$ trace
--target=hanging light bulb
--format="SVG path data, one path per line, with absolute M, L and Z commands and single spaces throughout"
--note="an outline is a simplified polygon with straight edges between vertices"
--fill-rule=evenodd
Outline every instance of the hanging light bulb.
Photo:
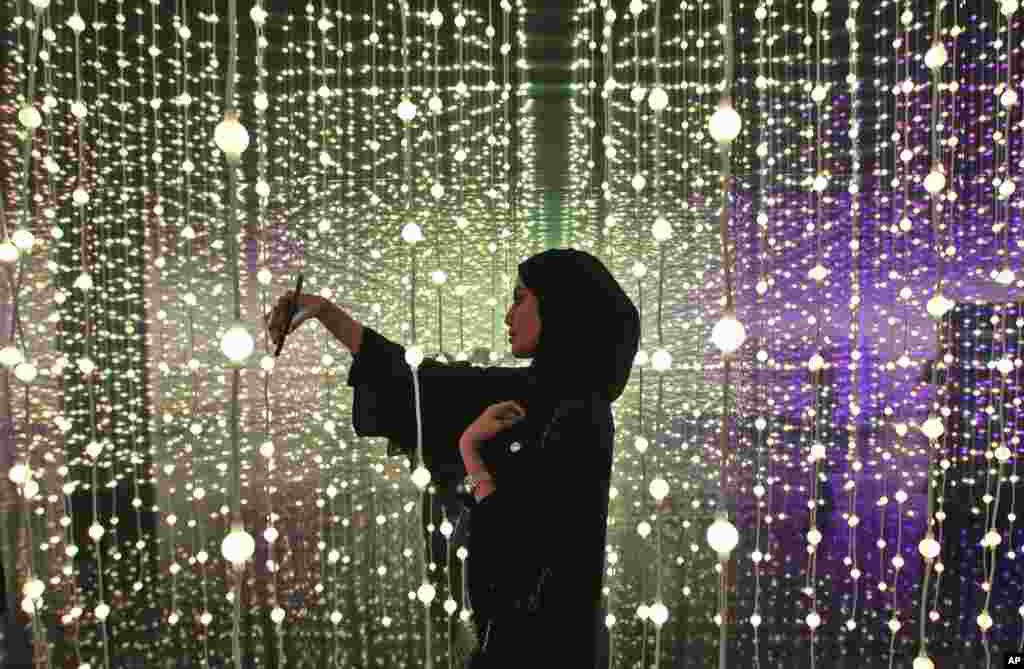
M 214 138 L 215 144 L 225 155 L 229 163 L 234 165 L 239 162 L 242 154 L 249 145 L 249 136 L 247 130 L 239 121 L 238 112 L 229 111 L 224 114 L 224 119 L 215 127 Z
M 11 263 L 17 261 L 20 256 L 20 252 L 17 246 L 9 240 L 6 240 L 0 244 L 0 262 Z
M 925 55 L 925 63 L 928 68 L 934 70 L 942 67 L 947 61 L 948 56 L 945 47 L 941 42 L 935 42 L 928 50 Z
M 942 419 L 933 413 L 921 426 L 921 430 L 929 440 L 933 441 L 944 435 L 944 425 Z
M 241 568 L 252 556 L 255 550 L 255 542 L 252 536 L 247 533 L 240 521 L 233 521 L 230 533 L 223 539 L 221 548 L 223 556 L 237 568 Z
M 733 549 L 737 546 L 739 539 L 738 531 L 735 527 L 727 518 L 724 514 L 719 514 L 714 522 L 709 526 L 706 534 L 706 538 L 709 545 L 718 555 L 721 560 L 727 560 Z
M 220 343 L 222 352 L 231 362 L 236 364 L 244 362 L 253 352 L 255 348 L 255 343 L 253 337 L 244 323 L 239 322 L 232 325 L 223 335 Z
M 933 167 L 931 171 L 924 180 L 924 184 L 925 188 L 930 194 L 935 195 L 939 194 L 946 186 L 946 180 L 942 163 L 936 163 Z
M 736 318 L 734 313 L 728 312 L 716 324 L 713 329 L 711 339 L 715 346 L 724 354 L 731 354 L 740 348 L 745 340 L 746 334 L 744 326 Z
M 729 144 L 737 138 L 742 128 L 742 119 L 728 100 L 724 100 L 721 104 L 716 112 L 710 117 L 708 129 L 713 139 L 720 144 Z
M 403 122 L 410 122 L 416 117 L 417 111 L 416 105 L 407 99 L 403 99 L 399 104 L 396 110 L 396 113 Z
M 652 111 L 656 112 L 660 112 L 667 108 L 669 101 L 668 95 L 664 88 L 657 86 L 651 90 L 648 99 L 648 103 Z
M 924 559 L 929 560 L 933 560 L 941 553 L 941 546 L 934 536 L 930 530 L 919 544 L 919 551 Z

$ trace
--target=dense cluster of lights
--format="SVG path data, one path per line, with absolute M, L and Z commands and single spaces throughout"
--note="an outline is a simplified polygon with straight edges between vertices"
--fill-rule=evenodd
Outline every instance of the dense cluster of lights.
M 261 317 L 302 271 L 306 286 L 402 344 L 413 381 L 427 356 L 467 361 L 476 347 L 501 361 L 502 320 L 519 259 L 546 247 L 526 49 L 525 2 L 314 1 L 277 12 L 261 0 L 179 0 L 171 7 L 137 0 L 10 3 L 11 62 L 1 63 L 4 201 L 0 261 L 8 268 L 0 359 L 10 377 L 6 411 L 16 455 L 9 472 L 24 533 L 16 590 L 39 642 L 52 616 L 74 641 L 52 651 L 81 667 L 109 667 L 113 657 L 260 656 L 286 666 L 305 643 L 325 658 L 421 667 L 424 655 L 452 658 L 457 628 L 471 615 L 453 566 L 467 554 L 424 550 L 420 522 L 438 503 L 417 442 L 412 469 L 351 434 L 343 351 L 318 327 L 299 331 L 276 360 L 260 327 Z M 765 661 L 777 641 L 803 635 L 812 664 L 822 659 L 824 640 L 913 656 L 915 669 L 928 669 L 962 623 L 989 659 L 1024 638 L 1019 507 L 1024 329 L 1021 206 L 1021 13 L 1016 0 L 985 4 L 888 0 L 878 3 L 693 2 L 583 1 L 573 13 L 568 186 L 562 196 L 560 244 L 589 250 L 604 259 L 642 309 L 645 330 L 631 386 L 615 408 L 618 439 L 609 524 L 604 618 L 617 662 L 677 663 L 668 648 L 699 656 L 720 645 L 720 665 Z M 955 513 L 975 520 L 964 540 L 950 527 Z M 973 561 L 972 596 L 952 587 Z M 452 522 L 429 525 L 451 547 Z

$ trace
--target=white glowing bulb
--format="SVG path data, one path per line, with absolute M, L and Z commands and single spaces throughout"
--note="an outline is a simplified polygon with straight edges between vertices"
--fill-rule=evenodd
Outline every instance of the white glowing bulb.
M 749 621 L 752 627 L 756 629 L 762 624 L 762 618 L 759 614 L 755 613 L 750 616 Z
M 33 600 L 36 600 L 40 598 L 45 590 L 45 584 L 37 578 L 30 578 L 25 583 L 22 590 L 24 596 Z
M 729 354 L 734 352 L 740 348 L 745 340 L 746 334 L 744 326 L 737 320 L 733 314 L 726 314 L 722 319 L 717 322 L 713 329 L 711 338 L 713 343 L 722 353 Z
M 646 178 L 641 174 L 636 174 L 632 179 L 631 184 L 634 190 L 638 192 L 642 191 L 646 185 Z
M 650 606 L 648 610 L 648 614 L 649 618 L 656 626 L 661 627 L 667 621 L 669 616 L 667 607 L 663 603 L 659 601 Z
M 42 117 L 38 109 L 31 105 L 26 105 L 21 108 L 18 113 L 18 120 L 24 127 L 30 130 L 33 130 L 41 126 L 42 122 Z
M 828 271 L 821 263 L 817 263 L 808 273 L 808 277 L 818 282 L 822 281 L 828 276 Z
M 651 109 L 656 112 L 660 112 L 667 108 L 669 101 L 668 95 L 664 88 L 659 86 L 652 89 L 648 97 L 648 103 Z
M 417 113 L 416 105 L 407 99 L 403 99 L 399 104 L 396 110 L 397 114 L 402 121 L 407 122 L 412 121 L 415 117 Z
M 816 14 L 821 15 L 826 11 L 827 7 L 827 0 L 814 0 L 811 6 L 812 11 Z
M 16 485 L 19 486 L 23 485 L 28 478 L 30 470 L 24 463 L 18 463 L 10 468 L 8 476 L 10 481 Z
M 998 371 L 1004 375 L 1008 375 L 1014 370 L 1014 365 L 1011 359 L 1007 357 L 1003 357 L 996 363 L 996 367 Z
M 422 230 L 418 224 L 414 222 L 411 222 L 404 225 L 401 233 L 402 239 L 408 243 L 413 244 L 424 240 L 424 236 Z
M 814 86 L 811 92 L 811 97 L 814 102 L 820 104 L 826 99 L 828 89 L 826 85 L 819 84 Z
M 88 455 L 94 460 L 98 458 L 102 454 L 103 448 L 102 444 L 100 442 L 93 440 L 87 446 L 85 450 Z
M 434 183 L 431 187 L 430 192 L 432 197 L 436 200 L 441 199 L 444 195 L 444 187 L 439 183 Z
M 106 620 L 109 615 L 111 610 L 109 606 L 105 603 L 101 602 L 94 610 L 95 617 L 102 622 Z
M 90 198 L 89 193 L 83 187 L 79 186 L 72 192 L 72 199 L 75 205 L 79 206 L 83 206 L 89 202 Z
M 944 435 L 944 424 L 941 418 L 934 414 L 932 414 L 924 422 L 921 426 L 921 430 L 929 440 L 933 441 Z
M 737 138 L 742 128 L 742 119 L 733 107 L 729 104 L 724 104 L 710 117 L 708 126 L 710 134 L 715 141 L 720 144 L 729 144 Z
M 255 108 L 259 111 L 266 111 L 269 106 L 269 100 L 268 96 L 266 92 L 260 91 L 255 95 L 253 103 Z
M 935 669 L 935 666 L 933 662 L 927 655 L 921 654 L 915 658 L 912 664 L 912 669 Z
M 435 95 L 429 99 L 428 103 L 428 107 L 431 112 L 438 114 L 442 112 L 443 108 L 443 104 L 441 98 Z
M 1002 445 L 996 448 L 994 455 L 999 462 L 1003 463 L 1007 462 L 1010 458 L 1012 454 L 1009 448 L 1004 445 Z
M 1012 179 L 1007 178 L 1000 184 L 998 193 L 1001 199 L 1007 199 L 1014 193 L 1016 188 L 1015 183 Z
M 634 440 L 634 447 L 638 452 L 642 454 L 646 452 L 649 446 L 649 442 L 645 437 L 641 436 L 637 436 Z
M 77 11 L 66 20 L 65 24 L 77 34 L 79 34 L 85 30 L 86 26 L 84 21 L 80 14 Z
M 96 542 L 100 541 L 104 535 L 105 531 L 103 527 L 97 523 L 93 523 L 89 528 L 88 533 L 91 539 Z
M 942 67 L 947 61 L 948 57 L 947 52 L 944 46 L 941 42 L 935 42 L 928 50 L 925 55 L 925 63 L 928 68 L 934 70 Z
M 414 346 L 408 347 L 405 353 L 405 360 L 408 365 L 413 368 L 418 368 L 424 359 L 424 354 L 421 346 L 416 345 Z
M 215 128 L 214 137 L 215 144 L 225 155 L 230 163 L 235 163 L 239 161 L 242 154 L 249 145 L 249 136 L 245 127 L 239 122 L 237 113 L 231 112 L 226 112 L 224 118 Z
M 993 620 L 987 610 L 984 610 L 977 618 L 977 624 L 983 631 L 987 631 L 991 628 L 993 624 Z
M 650 493 L 657 502 L 661 502 L 668 494 L 670 489 L 668 483 L 660 477 L 653 480 L 650 485 L 649 488 Z
M 1017 92 L 1013 88 L 1008 88 L 1001 94 L 1000 101 L 1003 107 L 1008 109 L 1013 107 L 1018 103 L 1019 99 Z
M 821 623 L 821 619 L 818 613 L 812 610 L 806 617 L 805 621 L 808 626 L 812 631 L 816 629 Z
M 940 193 L 945 187 L 946 183 L 946 179 L 940 164 L 936 164 L 932 171 L 924 178 L 924 184 L 926 191 L 933 195 Z
M 811 461 L 816 462 L 825 458 L 826 456 L 826 450 L 825 445 L 819 442 L 815 442 L 811 447 L 810 451 L 810 455 Z
M 272 279 L 272 273 L 268 268 L 264 267 L 257 272 L 257 281 L 263 286 L 270 286 Z
M 230 562 L 237 567 L 242 565 L 251 558 L 255 550 L 255 542 L 252 536 L 248 534 L 240 523 L 233 523 L 232 528 L 228 535 L 223 539 L 221 547 L 223 556 Z
M 266 441 L 260 446 L 259 451 L 263 457 L 268 458 L 273 457 L 275 451 L 273 441 Z
M 255 348 L 255 343 L 253 338 L 247 327 L 241 323 L 236 323 L 227 330 L 222 337 L 220 343 L 222 352 L 232 363 L 240 363 L 246 360 L 253 352 Z
M 921 555 L 927 560 L 932 560 L 940 554 L 941 550 L 941 546 L 930 531 L 920 543 L 918 547 Z
M 285 616 L 285 611 L 279 606 L 275 606 L 270 615 L 272 621 L 276 624 L 280 624 L 284 620 Z
M 706 534 L 706 538 L 710 547 L 719 555 L 720 559 L 726 559 L 739 542 L 739 535 L 736 528 L 725 516 L 720 514 L 716 519 L 708 528 Z
M 279 537 L 279 533 L 277 529 L 273 526 L 268 526 L 263 533 L 263 537 L 267 543 L 273 544 Z
M 425 489 L 431 480 L 431 474 L 426 468 L 421 465 L 413 472 L 412 477 L 413 483 L 421 490 Z
M 80 100 L 76 100 L 71 104 L 70 109 L 73 116 L 78 119 L 84 119 L 88 113 L 88 109 L 84 103 Z
M 651 366 L 655 371 L 664 372 L 671 368 L 672 360 L 670 353 L 664 349 L 659 349 L 651 356 Z
M 437 9 L 434 9 L 429 16 L 429 21 L 432 27 L 439 28 L 443 24 L 444 18 L 443 14 Z
M 38 374 L 38 368 L 30 362 L 26 361 L 18 365 L 14 368 L 14 372 L 17 379 L 23 383 L 30 383 L 35 380 Z
M 1000 533 L 995 530 L 989 530 L 984 536 L 981 543 L 982 546 L 994 549 L 1001 544 L 1002 540 Z
M 263 9 L 261 5 L 255 4 L 250 11 L 250 19 L 258 26 L 262 26 L 265 22 L 269 14 Z
M 20 256 L 20 252 L 17 246 L 10 241 L 5 241 L 0 244 L 0 262 L 11 263 L 17 261 Z
M 200 622 L 204 627 L 208 627 L 212 621 L 212 615 L 209 611 L 205 611 L 200 617 Z
M 808 362 L 808 367 L 811 372 L 816 372 L 821 370 L 825 365 L 825 359 L 817 352 L 812 355 Z
M 658 216 L 652 226 L 652 235 L 657 242 L 664 242 L 670 239 L 674 233 L 670 222 L 664 216 Z
M 652 526 L 646 521 L 641 521 L 637 526 L 637 532 L 641 538 L 646 539 L 650 534 L 652 530 Z
M 817 546 L 822 540 L 823 536 L 819 530 L 814 528 L 808 532 L 806 537 L 809 544 L 813 546 Z
M 423 583 L 418 589 L 416 595 L 420 602 L 425 605 L 429 605 L 435 597 L 436 593 L 434 586 L 429 583 Z
M 930 299 L 926 306 L 927 311 L 930 316 L 936 319 L 941 319 L 950 310 L 955 306 L 955 302 L 946 298 L 943 294 L 939 293 Z

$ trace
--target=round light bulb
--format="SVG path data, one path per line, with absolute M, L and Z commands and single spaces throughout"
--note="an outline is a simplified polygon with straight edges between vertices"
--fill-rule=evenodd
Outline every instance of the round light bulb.
M 737 138 L 742 128 L 742 119 L 736 111 L 730 104 L 726 103 L 721 106 L 709 119 L 709 131 L 713 139 L 720 144 L 729 144 Z
M 941 553 L 941 546 L 931 533 L 930 531 L 920 543 L 918 547 L 921 555 L 928 560 L 933 560 Z
M 927 192 L 933 195 L 939 194 L 946 187 L 946 178 L 942 171 L 941 165 L 936 165 L 930 173 L 924 178 L 924 186 Z
M 652 235 L 657 242 L 664 242 L 672 238 L 673 232 L 671 224 L 664 216 L 658 216 L 652 226 Z
M 34 235 L 27 229 L 23 228 L 18 228 L 11 236 L 11 240 L 16 247 L 21 251 L 26 252 L 30 251 L 34 245 L 35 239 Z
M 222 352 L 232 363 L 240 363 L 246 360 L 253 352 L 255 348 L 255 343 L 253 338 L 247 327 L 241 323 L 236 323 L 227 330 L 222 337 L 220 343 Z
M 409 122 L 413 120 L 417 113 L 416 105 L 406 99 L 400 102 L 397 108 L 396 112 L 400 119 L 405 122 Z
M 10 240 L 0 243 L 0 262 L 8 263 L 12 263 L 18 260 L 20 253 L 19 248 Z
M 225 558 L 237 567 L 244 565 L 245 562 L 251 558 L 255 550 L 255 542 L 252 536 L 248 534 L 240 523 L 234 523 L 230 532 L 222 541 L 222 553 Z
M 669 101 L 668 95 L 664 88 L 658 86 L 652 89 L 648 97 L 648 103 L 652 111 L 659 112 L 667 108 Z
M 941 418 L 933 414 L 921 425 L 921 431 L 928 439 L 932 441 L 936 440 L 944 434 L 944 424 Z
M 41 126 L 42 122 L 42 117 L 40 112 L 33 105 L 26 105 L 19 110 L 18 115 L 19 122 L 26 128 L 30 130 L 33 130 Z
M 947 61 L 948 57 L 947 52 L 944 46 L 941 42 L 935 42 L 928 50 L 925 55 L 925 63 L 928 68 L 934 70 L 942 67 Z
M 669 485 L 663 478 L 656 478 L 651 483 L 649 487 L 650 494 L 657 502 L 661 502 L 669 493 Z
M 659 601 L 650 606 L 648 610 L 648 618 L 659 628 L 667 622 L 669 615 L 667 607 L 663 603 Z
M 745 340 L 746 334 L 744 326 L 737 320 L 733 314 L 727 314 L 720 319 L 713 328 L 711 338 L 713 343 L 722 353 L 729 354 L 734 352 L 740 348 Z
M 38 374 L 38 368 L 30 362 L 26 361 L 19 364 L 14 368 L 14 372 L 17 379 L 23 383 L 29 384 L 36 379 Z
M 739 539 L 739 535 L 735 526 L 723 515 L 719 515 L 713 523 L 708 528 L 706 534 L 707 541 L 711 548 L 719 555 L 720 559 L 726 559 L 732 551 L 737 546 Z
M 912 664 L 912 669 L 935 669 L 935 666 L 933 662 L 928 656 L 921 654 L 915 658 Z
M 279 606 L 275 606 L 271 612 L 270 616 L 272 620 L 275 624 L 280 624 L 284 620 L 285 616 L 285 611 Z
M 214 133 L 214 140 L 219 149 L 224 153 L 230 163 L 237 163 L 249 144 L 249 136 L 245 127 L 239 121 L 237 112 L 226 112 L 224 118 L 217 126 Z
M 413 244 L 424 241 L 424 237 L 422 230 L 418 224 L 414 222 L 411 222 L 404 225 L 401 232 L 402 239 L 408 243 Z

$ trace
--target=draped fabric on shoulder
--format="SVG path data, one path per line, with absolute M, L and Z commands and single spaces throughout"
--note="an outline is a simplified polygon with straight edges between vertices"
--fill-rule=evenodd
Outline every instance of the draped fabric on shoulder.
M 425 358 L 418 371 L 424 464 L 436 479 L 449 483 L 461 481 L 466 472 L 458 448 L 458 440 L 466 428 L 490 405 L 523 394 L 528 384 L 526 368 L 474 367 L 467 363 L 446 364 Z M 417 430 L 415 396 L 411 370 L 405 360 L 405 347 L 389 340 L 371 328 L 364 326 L 360 352 L 354 356 L 347 382 L 354 390 L 352 413 L 353 427 L 357 437 L 388 437 L 388 455 L 408 455 L 414 469 L 417 465 Z

